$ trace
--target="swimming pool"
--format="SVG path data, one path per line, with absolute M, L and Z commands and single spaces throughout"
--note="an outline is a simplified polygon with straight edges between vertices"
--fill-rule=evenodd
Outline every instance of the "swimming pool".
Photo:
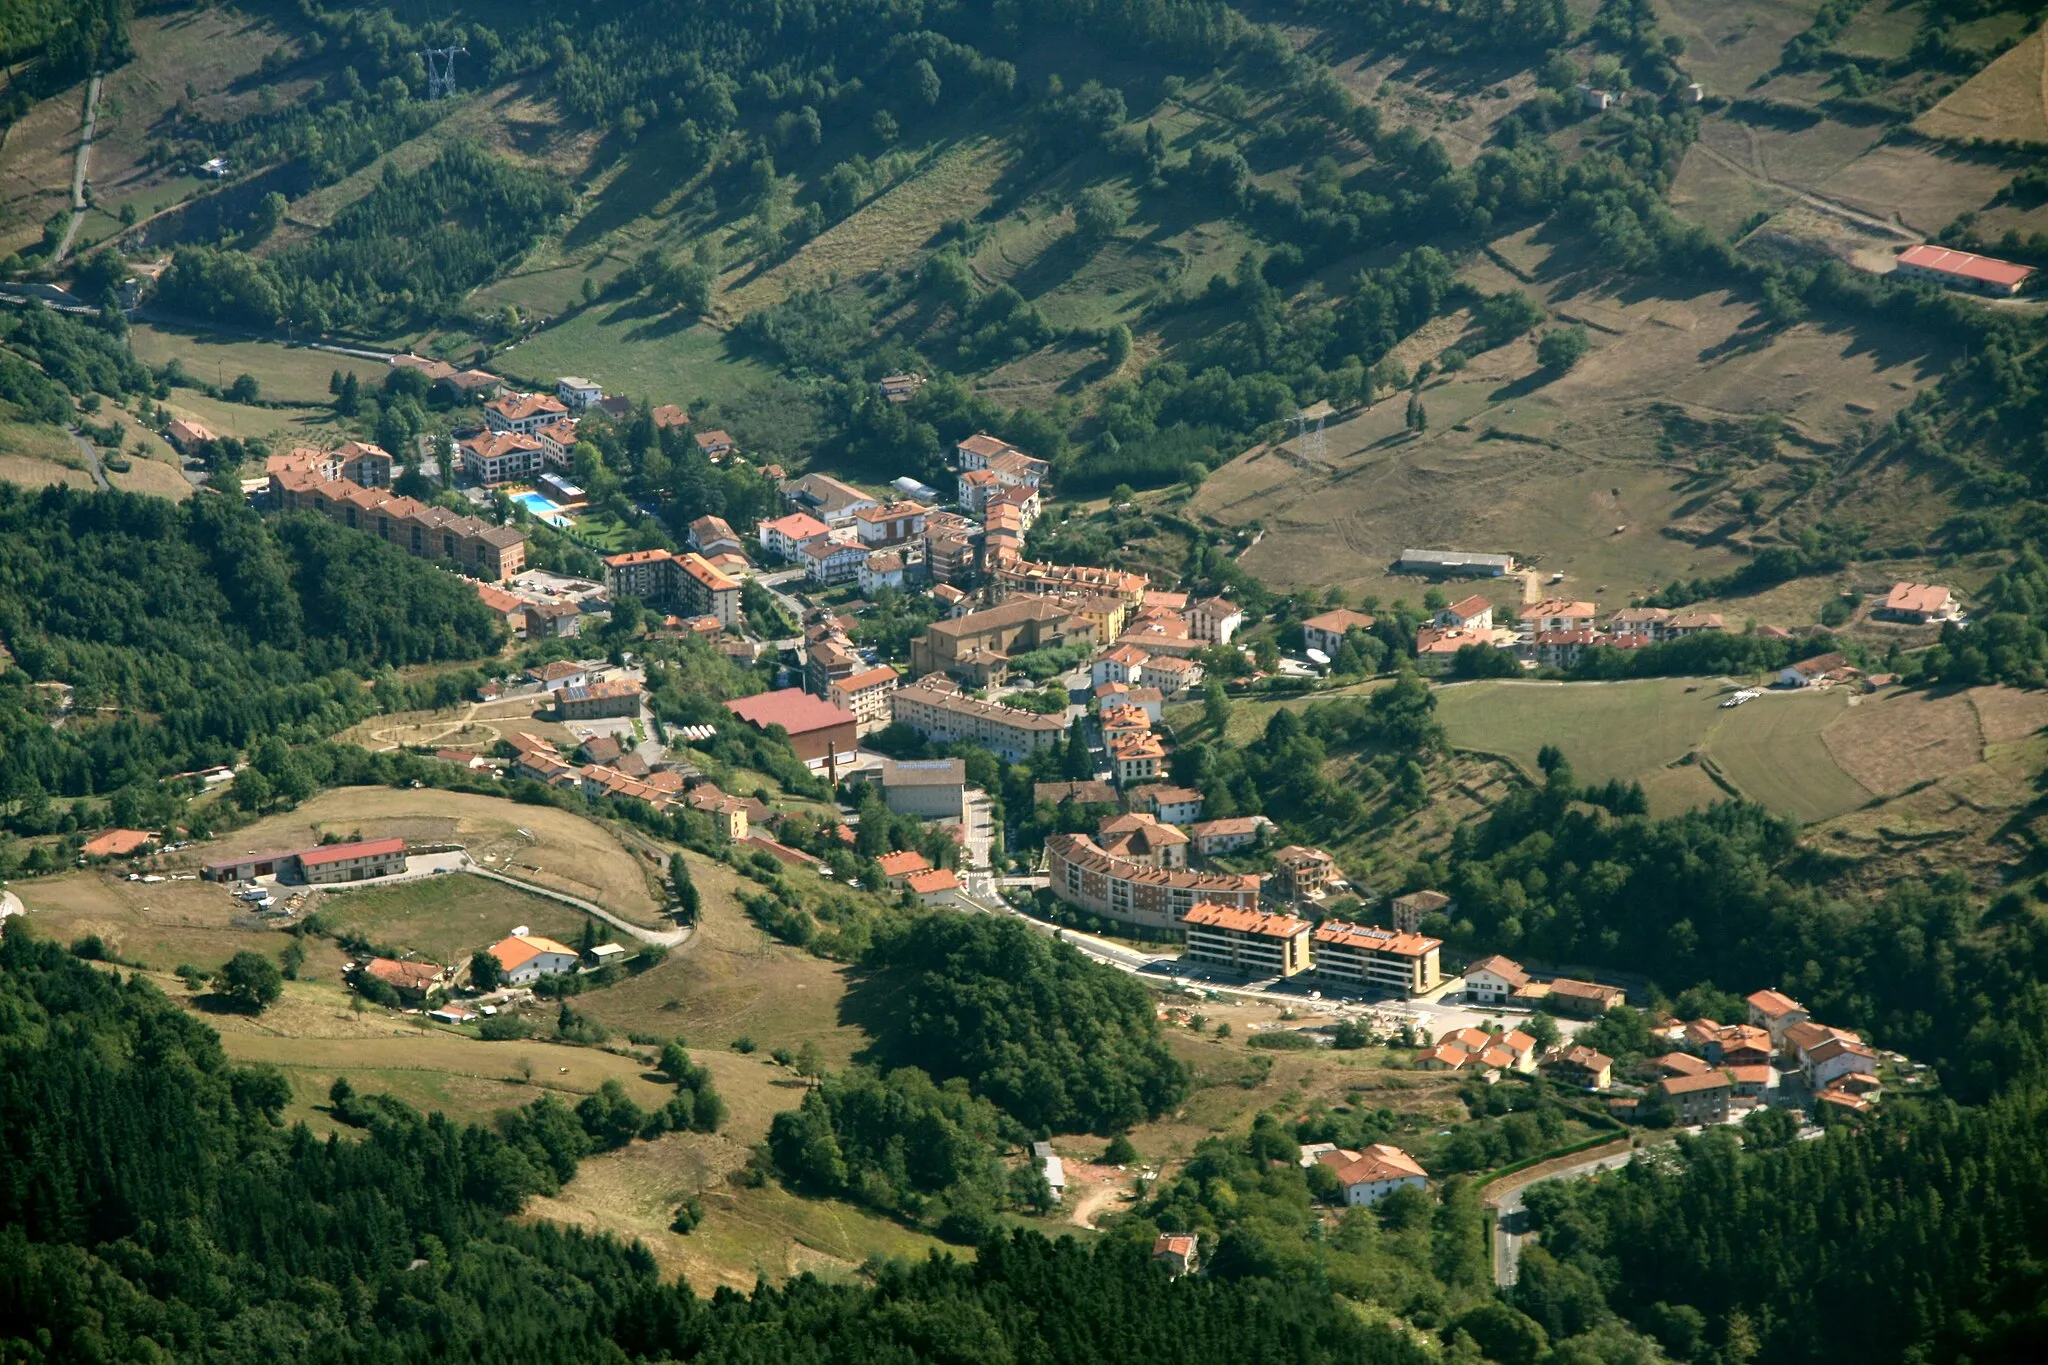
M 573 520 L 564 513 L 558 504 L 536 492 L 527 491 L 512 495 L 511 500 L 523 506 L 539 520 L 558 527 L 568 527 L 574 525 Z

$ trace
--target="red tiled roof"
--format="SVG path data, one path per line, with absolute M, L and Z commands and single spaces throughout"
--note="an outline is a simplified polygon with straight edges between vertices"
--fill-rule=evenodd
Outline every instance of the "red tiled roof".
M 779 724 L 792 736 L 855 723 L 854 714 L 795 687 L 731 700 L 726 703 L 726 708 L 741 719 L 763 730 Z
M 301 866 L 318 866 L 354 858 L 378 856 L 404 852 L 406 845 L 404 839 L 395 837 L 351 843 L 328 845 L 302 851 L 297 855 Z
M 1921 244 L 1908 249 L 1899 256 L 1899 263 L 1970 279 L 2009 287 L 2023 282 L 2036 272 L 2032 267 L 1929 244 Z
M 952 870 L 942 868 L 913 874 L 906 878 L 906 885 L 915 894 L 922 895 L 959 889 L 960 881 Z
M 1192 926 L 1212 927 L 1264 937 L 1290 938 L 1311 929 L 1308 922 L 1292 916 L 1266 913 L 1203 902 L 1190 909 L 1184 918 L 1184 923 Z

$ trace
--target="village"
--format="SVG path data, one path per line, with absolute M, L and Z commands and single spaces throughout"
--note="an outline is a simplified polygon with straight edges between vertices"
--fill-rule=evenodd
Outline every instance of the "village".
M 637 408 L 582 377 L 562 377 L 554 394 L 510 392 L 492 375 L 404 357 L 393 363 L 482 400 L 487 429 L 459 436 L 441 457 L 479 511 L 469 519 L 391 492 L 400 464 L 371 444 L 274 456 L 248 493 L 272 510 L 310 509 L 470 576 L 480 598 L 526 641 L 572 640 L 629 597 L 650 611 L 655 633 L 700 640 L 743 666 L 772 669 L 776 687 L 724 703 L 731 722 L 777 739 L 840 793 L 841 836 L 851 843 L 860 790 L 872 786 L 886 810 L 950 833 L 949 866 L 907 849 L 877 859 L 886 892 L 964 913 L 1023 915 L 1100 961 L 1197 998 L 1262 1000 L 1343 1013 L 1413 1048 L 1412 1067 L 1488 1083 L 1537 1074 L 1623 1123 L 1700 1128 L 1780 1107 L 1825 1123 L 1869 1112 L 1890 1084 L 1919 1085 L 1924 1069 L 1823 1023 L 1776 989 L 1754 990 L 1738 1023 L 1643 1013 L 1649 1046 L 1615 1057 L 1576 1037 L 1630 1001 L 1628 984 L 1533 969 L 1498 954 L 1450 965 L 1440 935 L 1457 908 L 1443 891 L 1381 892 L 1349 879 L 1328 851 L 1295 843 L 1266 815 L 1207 817 L 1205 791 L 1172 780 L 1176 736 L 1166 714 L 1225 687 L 1207 676 L 1222 650 L 1243 653 L 1228 681 L 1242 695 L 1270 676 L 1313 689 L 1377 621 L 1372 611 L 1335 606 L 1300 620 L 1298 646 L 1260 660 L 1236 641 L 1253 622 L 1228 598 L 1184 593 L 1126 568 L 1031 560 L 1025 548 L 1053 490 L 1051 465 L 986 432 L 958 442 L 946 491 L 904 476 L 875 491 L 826 474 L 760 470 L 780 487 L 784 512 L 743 531 L 712 514 L 674 532 L 683 547 L 605 554 L 602 582 L 531 569 L 518 526 L 488 520 L 489 500 L 502 493 L 551 528 L 573 529 L 584 495 L 572 480 L 579 422 L 632 419 Z M 828 878 L 824 860 L 775 837 L 786 815 L 757 794 L 727 792 L 675 751 L 658 723 L 635 659 L 556 657 L 494 685 L 493 700 L 531 699 L 534 715 L 568 728 L 573 742 L 514 727 L 495 754 L 447 748 L 434 755 L 478 773 L 708 815 L 728 845 Z M 1428 587 L 1429 614 L 1401 667 L 1427 678 L 1561 675 L 1594 650 L 1627 652 L 1730 629 L 1715 612 L 1578 601 L 1507 552 L 1411 548 L 1392 568 Z M 448 1024 L 474 1024 L 569 976 L 613 973 L 632 950 L 611 941 L 568 945 L 517 924 L 456 965 L 368 956 L 353 967 L 359 987 Z M 1009 764 L 1085 750 L 1088 776 L 1036 784 L 1037 801 L 1089 815 L 1090 828 L 1054 832 L 1016 858 L 962 757 L 900 757 L 885 740 L 909 734 L 928 746 L 973 745 Z M 439 873 L 399 839 L 210 863 L 204 873 L 269 906 L 271 881 L 320 884 Z M 1320 1143 L 1302 1155 L 1333 1169 L 1350 1205 L 1370 1204 L 1427 1176 L 1412 1155 L 1386 1143 L 1361 1152 Z M 1877 689 L 1892 681 L 1824 648 L 1793 659 L 1768 680 L 1776 689 Z M 1871 619 L 1929 628 L 1967 620 L 1959 596 L 1943 585 L 1895 583 Z M 862 616 L 876 602 L 918 601 L 927 619 L 895 658 L 860 640 Z M 712 464 L 747 461 L 726 431 L 696 431 L 679 407 L 652 408 L 656 426 L 682 426 Z M 1433 584 L 1508 579 L 1522 589 L 1519 605 L 1476 590 L 1453 602 Z M 1195 1265 L 1193 1239 L 1163 1236 L 1156 1255 L 1178 1273 Z M 907 374 L 880 383 L 884 400 L 905 402 L 921 381 Z M 1793 641 L 1797 631 L 1752 623 L 1756 636 Z M 1044 914 L 1055 902 L 1079 920 L 1054 928 Z M 1765 691 L 1750 685 L 1718 703 L 1740 707 Z M 1037 1158 L 1052 1179 L 1060 1164 L 1049 1148 Z

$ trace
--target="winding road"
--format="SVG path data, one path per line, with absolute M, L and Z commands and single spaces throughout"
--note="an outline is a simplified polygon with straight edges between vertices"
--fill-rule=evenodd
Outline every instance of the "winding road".
M 535 883 L 516 878 L 483 866 L 472 859 L 467 872 L 569 905 L 603 920 L 643 943 L 673 949 L 687 941 L 694 930 L 689 927 L 677 927 L 665 931 L 648 929 L 634 924 L 591 901 Z
M 71 216 L 65 234 L 52 257 L 51 265 L 60 264 L 68 255 L 88 205 L 85 195 L 88 167 L 104 76 L 96 72 L 89 79 L 81 138 L 76 152 L 71 190 Z
M 1497 1285 L 1505 1287 L 1515 1284 L 1521 1248 L 1530 1235 L 1522 1198 L 1529 1187 L 1549 1181 L 1583 1176 L 1624 1166 L 1636 1155 L 1627 1137 L 1569 1159 L 1547 1171 L 1541 1164 L 1496 1183 L 1508 1188 L 1485 1194 L 1485 1203 L 1495 1210 L 1494 1273 Z
M 98 489 L 105 491 L 110 490 L 111 486 L 103 466 L 96 444 L 89 438 L 77 432 L 68 433 L 87 460 L 89 471 Z

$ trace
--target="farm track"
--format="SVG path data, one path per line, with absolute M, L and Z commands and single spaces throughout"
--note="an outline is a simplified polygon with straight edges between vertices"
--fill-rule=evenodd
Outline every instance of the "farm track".
M 1763 165 L 1761 153 L 1752 136 L 1752 164 L 1748 166 L 1703 142 L 1695 142 L 1694 149 L 1737 174 L 1788 194 L 1806 207 L 1869 231 L 1878 232 L 1901 241 L 1920 242 L 1922 235 L 1894 221 L 1863 212 L 1840 202 L 1773 178 Z
M 89 162 L 104 77 L 96 72 L 90 77 L 80 141 L 76 153 L 71 188 L 71 216 L 65 234 L 51 258 L 51 265 L 61 264 L 67 258 L 88 206 L 85 193 Z

